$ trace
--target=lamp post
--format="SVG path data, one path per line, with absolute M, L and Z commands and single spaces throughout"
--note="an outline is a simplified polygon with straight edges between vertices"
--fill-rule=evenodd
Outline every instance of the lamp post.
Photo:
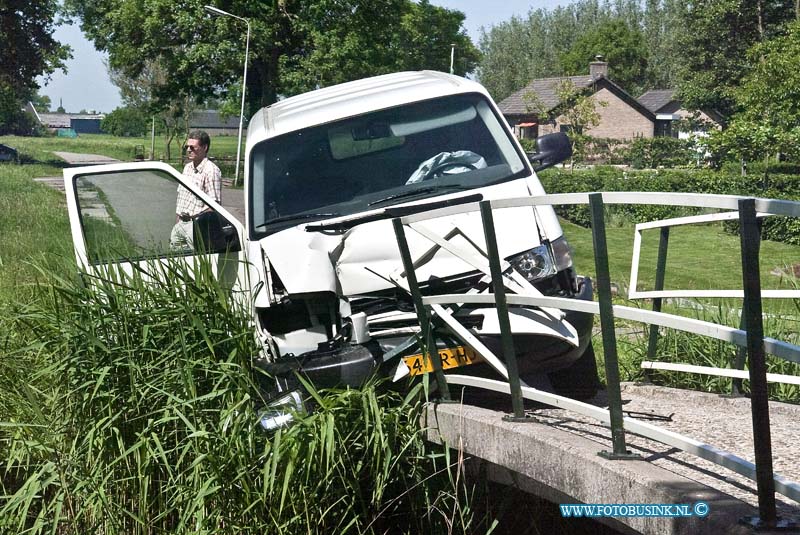
M 242 136 L 244 113 L 247 73 L 249 50 L 250 28 L 249 20 L 245 18 L 237 16 L 210 5 L 205 5 L 204 8 L 209 12 L 217 16 L 226 16 L 234 18 L 244 22 L 247 26 L 246 43 L 246 47 L 244 63 L 240 117 L 238 135 L 237 151 L 235 173 L 234 185 L 238 185 L 239 179 L 239 173 L 240 159 Z

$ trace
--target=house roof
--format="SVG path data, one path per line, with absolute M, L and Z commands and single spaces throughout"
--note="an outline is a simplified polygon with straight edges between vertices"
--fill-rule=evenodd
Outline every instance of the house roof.
M 526 86 L 503 100 L 499 105 L 501 112 L 505 116 L 522 115 L 537 115 L 536 111 L 528 108 L 529 103 L 525 102 L 524 95 L 530 92 L 536 93 L 549 115 L 560 103 L 555 91 L 559 83 L 565 80 L 569 80 L 578 88 L 585 88 L 594 87 L 595 91 L 603 88 L 607 89 L 649 120 L 655 121 L 655 114 L 645 107 L 632 96 L 611 80 L 601 74 L 595 77 L 587 75 L 538 79 L 534 80 Z
M 675 100 L 674 95 L 676 90 L 672 89 L 667 89 L 663 90 L 651 90 L 646 92 L 637 99 L 640 103 L 653 113 L 657 113 L 661 109 Z
M 52 113 L 38 113 L 38 117 L 41 123 L 46 126 L 52 128 L 70 128 L 70 114 Z
M 652 90 L 645 93 L 637 99 L 642 105 L 654 113 L 664 112 L 670 114 L 670 110 L 685 109 L 677 97 L 675 89 L 663 89 L 661 90 Z M 708 118 L 720 125 L 725 125 L 725 118 L 717 111 L 710 109 L 701 110 Z
M 71 120 L 76 119 L 100 120 L 106 116 L 102 114 L 78 114 L 56 113 L 37 113 L 37 117 L 40 119 L 41 124 L 49 128 L 71 128 Z
M 547 78 L 539 79 L 535 79 L 526 86 L 515 92 L 499 103 L 499 108 L 504 115 L 522 115 L 534 113 L 529 108 L 530 103 L 525 100 L 524 96 L 529 93 L 537 94 L 543 106 L 549 111 L 556 107 L 559 103 L 559 99 L 556 95 L 556 89 L 559 83 L 566 80 L 570 81 L 578 88 L 585 88 L 590 86 L 603 76 L 594 79 L 587 74 L 576 76 Z
M 239 115 L 233 115 L 227 116 L 223 119 L 219 111 L 215 110 L 197 110 L 192 113 L 190 120 L 190 128 L 223 128 L 238 129 L 239 123 Z

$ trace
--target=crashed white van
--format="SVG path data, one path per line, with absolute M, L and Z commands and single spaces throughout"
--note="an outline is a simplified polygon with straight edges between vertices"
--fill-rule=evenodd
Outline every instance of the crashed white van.
M 480 200 L 544 195 L 534 169 L 486 90 L 476 82 L 436 72 L 407 72 L 369 78 L 292 97 L 260 110 L 248 123 L 245 177 L 246 218 L 241 223 L 200 191 L 191 190 L 212 209 L 195 220 L 193 250 L 170 250 L 169 235 L 175 220 L 176 188 L 190 187 L 172 167 L 157 163 L 124 164 L 65 170 L 65 179 L 76 256 L 86 271 L 111 262 L 127 265 L 164 256 L 189 259 L 200 251 L 213 259 L 220 279 L 236 292 L 246 292 L 254 309 L 254 328 L 263 349 L 258 360 L 274 379 L 274 396 L 286 398 L 298 388 L 294 372 L 302 373 L 319 386 L 359 383 L 378 369 L 396 379 L 426 371 L 417 337 L 419 326 L 407 285 L 392 224 L 392 218 Z M 557 317 L 527 307 L 510 307 L 511 323 L 522 380 L 576 397 L 591 397 L 599 385 L 590 341 L 593 318 L 587 314 L 567 312 Z M 591 300 L 591 281 L 576 276 L 570 250 L 551 207 L 522 207 L 494 211 L 499 251 L 512 272 L 532 293 Z M 416 274 L 423 294 L 491 293 L 491 279 L 457 252 L 467 250 L 484 256 L 485 240 L 477 204 L 473 211 L 425 221 L 427 232 L 439 236 L 439 245 L 415 230 L 406 231 L 410 251 L 417 264 Z M 493 307 L 463 305 L 453 315 L 488 348 L 500 355 L 498 319 Z M 440 329 L 437 343 L 446 366 L 459 367 L 459 373 L 496 373 L 460 338 Z M 531 160 L 541 169 L 569 157 L 569 143 L 563 135 L 540 138 L 539 151 Z M 109 255 L 109 240 L 125 243 L 125 255 Z

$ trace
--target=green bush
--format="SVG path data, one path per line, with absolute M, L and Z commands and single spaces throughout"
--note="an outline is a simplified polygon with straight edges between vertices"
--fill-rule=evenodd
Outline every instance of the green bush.
M 588 152 L 590 156 L 589 160 L 595 164 L 619 165 L 629 163 L 628 149 L 629 143 L 627 140 L 622 140 L 607 138 L 591 138 L 589 143 Z
M 771 175 L 766 186 L 760 177 L 743 177 L 737 173 L 708 170 L 674 170 L 628 171 L 610 167 L 599 167 L 589 171 L 577 171 L 573 172 L 550 168 L 539 176 L 547 193 L 562 193 L 608 191 L 677 192 L 736 195 L 793 200 L 800 200 L 800 175 Z M 637 222 L 687 215 L 698 212 L 694 209 L 668 206 L 648 205 L 613 205 L 608 207 L 609 213 L 619 220 Z M 799 218 L 772 217 L 762 220 L 762 238 L 800 246 L 800 222 Z M 591 226 L 588 206 L 584 205 L 556 206 L 557 213 L 568 220 L 585 227 Z M 737 230 L 736 222 L 730 222 L 725 226 L 731 233 Z
M 519 141 L 523 148 L 526 153 L 532 153 L 536 151 L 536 139 L 525 138 L 521 138 Z
M 660 137 L 647 138 L 639 137 L 632 142 L 628 150 L 627 159 L 632 167 L 638 169 L 653 169 L 661 167 L 683 167 L 695 165 L 697 158 L 697 153 L 691 141 L 672 137 L 658 136 Z
M 116 109 L 107 115 L 101 122 L 101 130 L 105 133 L 121 137 L 140 137 L 145 135 L 150 130 L 150 121 L 148 116 L 142 111 L 136 108 L 128 107 L 125 107 Z

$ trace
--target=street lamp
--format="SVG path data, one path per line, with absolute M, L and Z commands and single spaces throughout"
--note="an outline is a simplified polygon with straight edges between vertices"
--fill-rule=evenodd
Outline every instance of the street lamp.
M 240 117 L 237 148 L 234 185 L 238 185 L 241 147 L 244 113 L 247 73 L 249 50 L 250 28 L 249 20 L 245 18 L 237 16 L 210 5 L 205 5 L 204 8 L 209 12 L 217 16 L 228 16 L 239 20 L 245 22 L 247 29 L 243 79 Z

